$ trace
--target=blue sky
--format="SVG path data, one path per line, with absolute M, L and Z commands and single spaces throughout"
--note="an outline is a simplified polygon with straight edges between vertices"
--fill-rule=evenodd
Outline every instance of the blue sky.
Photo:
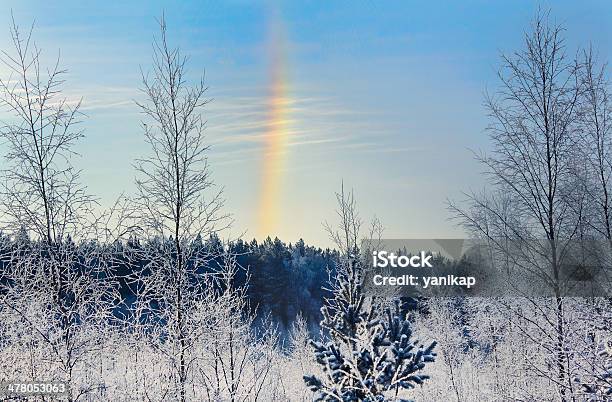
M 69 97 L 83 97 L 86 137 L 78 146 L 81 157 L 74 162 L 83 169 L 83 180 L 105 206 L 122 192 L 133 192 L 133 159 L 148 152 L 138 125 L 141 118 L 132 100 L 139 99 L 140 69 L 150 66 L 151 40 L 157 29 L 155 18 L 165 11 L 171 42 L 190 55 L 189 71 L 194 79 L 205 70 L 212 102 L 206 110 L 208 137 L 212 145 L 210 156 L 216 182 L 224 186 L 228 211 L 234 214 L 233 236 L 246 231 L 246 237 L 255 236 L 263 150 L 263 135 L 270 81 L 269 26 L 275 17 L 284 29 L 287 79 L 292 133 L 285 157 L 277 235 L 285 241 L 305 240 L 320 245 L 328 245 L 321 222 L 334 219 L 334 194 L 342 179 L 355 190 L 364 218 L 377 214 L 386 228 L 386 236 L 396 238 L 462 237 L 463 232 L 448 220 L 445 198 L 460 198 L 462 190 L 481 189 L 485 184 L 470 149 L 487 149 L 485 129 L 487 122 L 482 105 L 483 90 L 495 88 L 500 51 L 513 51 L 521 46 L 522 35 L 539 6 L 551 9 L 553 18 L 565 24 L 569 50 L 593 41 L 602 59 L 609 59 L 612 49 L 612 3 L 603 1 L 511 2 L 470 1 L 456 2 L 314 2 L 184 1 L 180 2 L 5 1 L 4 11 L 12 9 L 19 25 L 27 26 L 36 19 L 35 39 L 50 59 L 61 49 L 63 65 L 69 70 L 66 92 Z M 0 15 L 0 47 L 7 50 L 9 13 Z

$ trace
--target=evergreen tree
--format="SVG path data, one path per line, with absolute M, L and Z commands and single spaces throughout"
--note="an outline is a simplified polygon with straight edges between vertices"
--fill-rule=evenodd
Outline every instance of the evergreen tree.
M 315 394 L 316 401 L 382 401 L 399 400 L 401 390 L 413 388 L 417 384 L 421 384 L 429 377 L 419 373 L 428 362 L 433 362 L 436 355 L 433 351 L 435 342 L 426 347 L 413 339 L 412 326 L 406 315 L 401 312 L 399 300 L 395 302 L 393 308 L 383 308 L 382 304 L 372 296 L 367 296 L 363 290 L 364 260 L 360 258 L 357 243 L 361 223 L 357 214 L 352 192 L 347 195 L 343 191 L 337 195 L 339 207 L 338 214 L 341 220 L 340 231 L 328 230 L 343 254 L 337 267 L 338 273 L 332 288 L 332 296 L 326 299 L 326 305 L 321 309 L 323 316 L 321 326 L 330 334 L 327 342 L 313 342 L 316 359 L 323 369 L 324 379 L 314 375 L 304 376 L 305 382 Z

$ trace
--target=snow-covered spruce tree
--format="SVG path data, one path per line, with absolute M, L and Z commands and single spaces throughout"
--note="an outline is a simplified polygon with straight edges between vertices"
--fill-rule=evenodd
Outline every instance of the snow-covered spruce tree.
M 304 376 L 305 382 L 315 394 L 317 401 L 380 401 L 403 400 L 404 391 L 422 383 L 429 377 L 420 373 L 428 362 L 433 362 L 436 356 L 434 352 L 435 342 L 426 347 L 414 339 L 411 323 L 401 311 L 398 300 L 391 306 L 384 307 L 381 302 L 365 294 L 363 288 L 364 261 L 359 255 L 358 240 L 360 236 L 361 221 L 359 217 L 353 192 L 345 193 L 343 186 L 341 192 L 336 194 L 339 207 L 337 211 L 340 221 L 338 231 L 326 224 L 330 236 L 341 252 L 336 278 L 332 286 L 332 296 L 326 299 L 326 304 L 322 309 L 323 318 L 321 325 L 329 338 L 319 342 L 312 342 L 318 364 L 322 366 L 324 374 L 321 378 L 314 375 Z M 376 232 L 380 234 L 380 226 L 375 219 L 370 239 Z

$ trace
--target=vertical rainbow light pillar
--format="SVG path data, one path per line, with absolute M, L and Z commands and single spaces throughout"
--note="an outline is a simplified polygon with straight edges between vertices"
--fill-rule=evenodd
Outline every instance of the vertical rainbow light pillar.
M 260 188 L 258 227 L 258 234 L 261 238 L 277 234 L 281 205 L 281 190 L 289 133 L 289 100 L 287 94 L 287 87 L 285 66 L 284 41 L 282 25 L 279 18 L 274 14 L 270 21 L 269 52 L 270 57 L 269 78 L 268 110 L 265 134 L 262 167 L 262 180 Z

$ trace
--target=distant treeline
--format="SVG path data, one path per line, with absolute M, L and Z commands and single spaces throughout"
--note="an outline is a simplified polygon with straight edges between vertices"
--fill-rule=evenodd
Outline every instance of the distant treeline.
M 338 258 L 338 251 L 309 246 L 301 239 L 293 244 L 269 237 L 260 243 L 254 239 L 248 242 L 241 239 L 231 242 L 225 246 L 230 255 L 234 255 L 240 267 L 234 281 L 234 286 L 244 288 L 252 311 L 260 318 L 269 318 L 282 329 L 287 329 L 300 313 L 311 325 L 317 325 L 321 317 L 320 309 L 327 294 L 329 279 L 335 277 L 335 265 Z M 100 248 L 99 257 L 108 259 L 116 280 L 126 304 L 133 302 L 137 296 L 137 288 L 131 280 L 136 272 L 147 274 L 147 265 L 146 256 L 150 253 L 141 253 L 143 249 L 162 249 L 173 242 L 172 237 L 163 241 L 157 238 L 151 239 L 141 239 L 133 236 L 126 242 L 119 242 L 108 245 L 92 242 L 74 245 L 77 249 Z M 39 247 L 38 241 L 30 239 L 24 230 L 11 237 L 0 232 L 0 264 L 3 268 L 7 266 L 10 256 L 15 256 L 19 249 L 24 250 Z M 219 250 L 224 248 L 222 241 L 214 235 L 203 240 L 199 235 L 191 246 L 191 255 L 207 254 L 221 256 Z M 216 257 L 208 261 L 203 270 L 213 270 L 223 262 Z M 73 243 L 68 237 L 67 242 Z

